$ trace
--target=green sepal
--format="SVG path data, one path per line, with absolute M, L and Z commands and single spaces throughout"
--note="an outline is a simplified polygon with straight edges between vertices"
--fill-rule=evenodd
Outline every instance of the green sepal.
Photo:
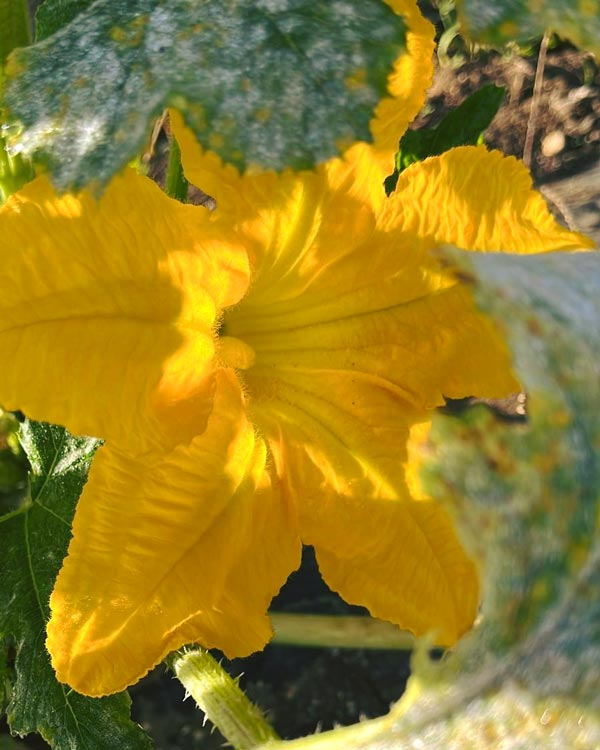
M 471 95 L 459 106 L 445 115 L 435 128 L 423 128 L 416 130 L 408 129 L 400 141 L 394 173 L 385 180 L 385 187 L 388 195 L 395 189 L 398 177 L 406 168 L 431 156 L 439 155 L 455 147 L 467 145 L 476 145 L 482 141 L 483 134 L 495 117 L 502 103 L 506 89 L 493 85 L 486 85 Z
M 126 693 L 99 699 L 84 697 L 56 681 L 45 646 L 45 626 L 49 615 L 48 602 L 56 576 L 66 553 L 71 531 L 71 523 L 77 501 L 86 480 L 90 462 L 99 443 L 93 439 L 72 437 L 63 428 L 26 421 L 21 425 L 20 440 L 31 466 L 29 499 L 18 511 L 0 518 L 0 543 L 2 571 L 0 577 L 0 645 L 9 637 L 14 647 L 11 697 L 6 711 L 11 732 L 21 735 L 37 732 L 56 750 L 148 750 L 150 741 L 141 729 L 130 720 L 130 700 Z
M 356 140 L 371 141 L 369 125 L 375 107 L 387 90 L 387 78 L 404 44 L 404 21 L 380 0 L 336 0 L 284 0 L 280 2 L 235 0 L 97 0 L 76 15 L 66 27 L 32 47 L 10 56 L 6 102 L 12 117 L 24 126 L 14 142 L 50 170 L 58 188 L 75 190 L 90 184 L 100 189 L 139 152 L 147 137 L 150 124 L 168 105 L 179 109 L 202 145 L 243 170 L 250 168 L 279 170 L 309 168 L 337 154 Z M 48 15 L 58 3 L 45 4 Z

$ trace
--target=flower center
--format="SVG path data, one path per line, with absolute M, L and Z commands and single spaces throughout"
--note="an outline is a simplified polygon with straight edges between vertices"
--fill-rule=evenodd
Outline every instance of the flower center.
M 226 367 L 231 367 L 237 369 L 249 369 L 254 364 L 255 358 L 255 352 L 253 348 L 240 339 L 229 336 L 220 336 L 217 340 L 217 346 L 216 351 L 219 362 Z

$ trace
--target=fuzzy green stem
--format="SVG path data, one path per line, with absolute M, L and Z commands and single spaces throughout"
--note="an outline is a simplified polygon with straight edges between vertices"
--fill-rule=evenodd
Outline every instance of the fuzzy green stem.
M 188 183 L 184 175 L 181 160 L 181 154 L 179 145 L 173 136 L 171 139 L 165 189 L 166 194 L 182 203 L 187 201 Z
M 385 649 L 396 650 L 412 650 L 415 640 L 411 633 L 400 630 L 392 624 L 371 618 L 358 616 L 336 616 L 288 613 L 270 613 L 275 634 L 272 642 L 276 644 L 338 648 Z
M 360 722 L 346 727 L 342 727 L 293 740 L 279 741 L 255 748 L 255 750 L 297 750 L 393 750 L 402 750 L 404 745 L 396 742 L 393 732 L 393 720 L 389 714 L 379 718 Z
M 172 658 L 172 667 L 177 677 L 209 720 L 213 723 L 236 750 L 249 750 L 259 745 L 279 739 L 258 708 L 251 703 L 235 681 L 207 651 L 199 648 L 179 652 Z

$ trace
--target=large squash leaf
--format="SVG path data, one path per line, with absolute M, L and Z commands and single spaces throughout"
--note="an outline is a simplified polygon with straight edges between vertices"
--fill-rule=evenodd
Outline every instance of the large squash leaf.
M 478 304 L 505 332 L 514 356 L 515 368 L 530 397 L 528 422 L 506 422 L 479 405 L 460 416 L 437 415 L 428 446 L 423 451 L 425 489 L 451 505 L 468 548 L 482 565 L 483 600 L 480 622 L 443 661 L 434 664 L 423 654 L 417 657 L 407 693 L 388 716 L 331 733 L 270 746 L 270 750 L 310 748 L 316 749 L 489 750 L 593 750 L 600 745 L 600 438 L 600 254 L 562 253 L 524 257 L 451 252 L 450 257 L 458 265 L 461 278 L 472 282 Z
M 541 37 L 546 29 L 550 29 L 565 37 L 581 48 L 600 54 L 600 0 L 510 0 L 457 0 L 460 18 L 468 35 L 476 39 L 494 44 L 502 44 L 512 40 L 525 41 L 532 38 Z
M 14 52 L 9 61 L 6 101 L 11 115 L 25 126 L 17 146 L 27 154 L 34 154 L 51 169 L 58 187 L 76 189 L 93 182 L 102 185 L 140 151 L 152 121 L 167 105 L 180 109 L 202 145 L 243 169 L 250 167 L 276 169 L 309 167 L 338 153 L 353 140 L 370 140 L 369 123 L 375 106 L 385 92 L 388 74 L 403 45 L 403 21 L 381 0 L 277 0 L 227 0 L 97 0 L 90 5 L 48 0 L 41 15 L 42 33 L 61 26 L 65 13 L 74 15 L 72 22 L 35 46 Z

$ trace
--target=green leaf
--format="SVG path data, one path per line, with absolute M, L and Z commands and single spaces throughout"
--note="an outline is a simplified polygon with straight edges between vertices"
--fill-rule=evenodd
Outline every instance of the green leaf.
M 502 45 L 510 40 L 525 41 L 542 36 L 547 28 L 568 39 L 581 48 L 600 54 L 600 0 L 546 0 L 542 2 L 532 0 L 457 0 L 460 20 L 466 32 L 471 38 L 495 45 Z
M 73 438 L 62 428 L 26 421 L 21 428 L 21 441 L 31 465 L 30 484 L 31 497 L 28 505 L 0 519 L 0 548 L 2 552 L 2 574 L 0 578 L 0 640 L 10 637 L 16 648 L 11 700 L 7 710 L 8 721 L 12 731 L 22 735 L 38 731 L 56 750 L 119 750 L 150 747 L 149 739 L 129 718 L 130 701 L 126 693 L 101 699 L 84 698 L 56 681 L 45 647 L 45 626 L 48 615 L 48 601 L 57 574 L 67 550 L 73 513 L 98 442 L 89 438 Z
M 22 506 L 28 500 L 28 463 L 18 441 L 19 423 L 14 415 L 0 409 L 0 519 L 4 514 L 12 512 Z
M 200 143 L 242 169 L 253 167 L 275 169 L 309 167 L 338 153 L 342 147 L 358 139 L 370 141 L 369 124 L 374 108 L 386 90 L 387 76 L 403 45 L 403 22 L 382 0 L 276 0 L 227 0 L 97 0 L 57 34 L 11 57 L 6 99 L 11 115 L 25 126 L 16 147 L 36 157 L 52 171 L 58 187 L 76 189 L 91 183 L 102 186 L 139 152 L 148 134 L 149 124 L 168 104 L 181 110 Z
M 14 511 L 23 505 L 27 500 L 27 463 L 22 456 L 14 454 L 12 450 L 8 449 L 0 450 L 0 519 L 5 514 Z
M 432 156 L 439 155 L 450 149 L 458 146 L 478 144 L 497 113 L 505 94 L 505 88 L 493 85 L 487 85 L 471 95 L 459 106 L 448 113 L 435 128 L 423 128 L 416 130 L 407 130 L 400 142 L 396 160 L 396 170 L 386 181 L 386 190 L 389 195 L 395 189 L 399 174 L 411 165 Z
M 30 42 L 30 34 L 28 9 L 26 0 L 0 0 L 0 66 L 3 66 L 7 56 L 14 48 L 28 45 Z
M 12 678 L 12 674 L 8 662 L 8 650 L 9 646 L 8 641 L 4 642 L 0 640 L 0 716 L 3 716 L 9 703 L 11 690 Z
M 516 372 L 529 396 L 527 422 L 508 422 L 479 405 L 458 416 L 436 414 L 431 440 L 422 452 L 424 488 L 451 507 L 467 547 L 481 565 L 483 594 L 480 623 L 440 662 L 431 662 L 425 653 L 418 654 L 405 697 L 384 718 L 288 744 L 296 750 L 372 750 L 376 748 L 496 750 L 501 747 L 519 750 L 590 750 L 600 747 L 600 491 L 600 253 L 555 253 L 529 257 L 450 251 L 447 258 L 457 265 L 460 278 L 471 284 L 478 306 L 494 320 L 509 342 Z M 275 743 L 268 750 L 282 750 L 286 743 Z
M 35 16 L 36 24 L 36 41 L 40 41 L 50 36 L 72 21 L 78 13 L 84 10 L 92 4 L 93 0 L 46 0 L 38 9 Z

